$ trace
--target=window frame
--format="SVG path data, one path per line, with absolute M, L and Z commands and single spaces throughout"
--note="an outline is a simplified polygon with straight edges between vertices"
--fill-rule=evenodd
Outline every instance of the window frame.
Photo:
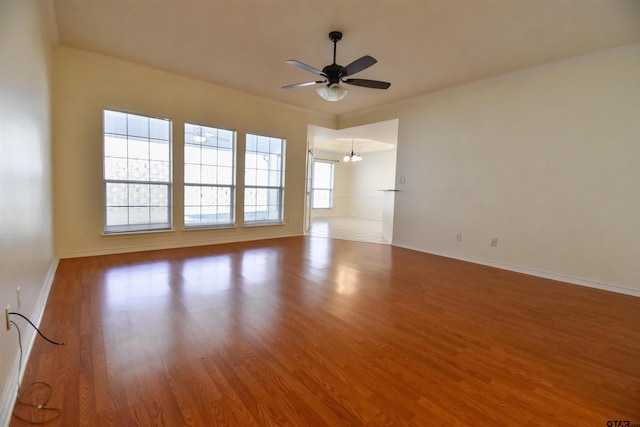
M 286 145 L 286 139 L 282 137 L 263 135 L 252 133 L 245 133 L 244 168 L 244 189 L 243 212 L 243 226 L 250 226 L 280 225 L 284 224 L 284 208 L 285 186 Z M 247 184 L 247 174 L 249 167 L 247 160 L 249 153 L 259 153 L 271 155 L 271 140 L 278 140 L 280 144 L 280 153 L 272 153 L 280 156 L 279 165 L 279 170 L 267 169 L 266 172 L 279 172 L 279 185 L 257 185 Z M 278 218 L 254 219 L 247 219 L 248 207 L 256 207 L 261 206 L 256 203 L 255 205 L 247 205 L 248 191 L 261 189 L 274 190 L 277 192 L 278 205 Z M 249 138 L 256 137 L 256 148 L 260 138 L 267 138 L 269 141 L 269 152 L 267 153 L 255 150 L 249 150 Z M 256 164 L 255 172 L 257 176 L 259 170 L 266 171 L 263 169 L 258 169 Z M 267 204 L 267 213 L 270 206 L 276 206 L 272 204 Z M 256 176 L 256 183 L 258 178 Z
M 172 212 L 173 208 L 173 161 L 172 157 L 173 141 L 173 123 L 171 119 L 167 118 L 108 108 L 103 108 L 102 113 L 103 118 L 102 165 L 103 195 L 103 231 L 105 235 L 138 233 L 145 232 L 171 231 L 173 226 Z M 127 188 L 127 205 L 109 205 L 109 189 L 111 185 L 124 185 L 130 186 L 149 186 L 149 200 L 152 196 L 152 186 L 165 186 L 166 206 L 158 206 L 166 209 L 166 222 L 153 222 L 151 199 L 147 205 L 139 207 L 149 209 L 149 221 L 145 223 L 130 223 L 131 209 L 137 207 L 131 204 L 131 187 Z M 107 178 L 107 159 L 117 159 L 126 160 L 126 171 L 127 177 L 131 172 L 131 161 L 139 160 L 146 161 L 149 167 L 149 176 L 153 168 L 151 167 L 152 162 L 167 162 L 166 169 L 168 180 L 153 180 L 150 175 L 148 180 L 140 179 L 125 179 Z M 127 152 L 126 157 L 107 156 L 107 139 L 110 135 L 126 139 Z M 126 118 L 126 133 L 107 132 L 107 113 L 124 114 Z M 149 121 L 149 133 L 146 137 L 134 134 L 129 128 L 129 116 L 141 117 Z M 149 158 L 141 159 L 130 155 L 130 146 L 129 141 L 144 140 L 149 144 Z M 109 225 L 109 208 L 127 208 L 127 224 Z M 166 160 L 151 159 L 151 144 L 154 141 L 168 144 Z M 158 120 L 164 122 L 168 125 L 166 132 L 166 139 L 151 137 L 151 128 L 150 124 L 152 120 Z
M 198 229 L 202 229 L 225 228 L 234 227 L 236 222 L 236 196 L 237 187 L 236 183 L 237 163 L 237 131 L 233 130 L 187 122 L 184 123 L 183 160 L 183 222 L 184 228 L 189 230 Z M 209 129 L 217 132 L 221 131 L 230 133 L 232 137 L 231 146 L 231 184 L 227 184 L 195 183 L 187 181 L 187 157 L 186 153 L 187 147 L 187 126 L 197 127 L 202 130 Z M 202 222 L 195 224 L 187 224 L 186 220 L 187 212 L 187 187 L 214 188 L 218 189 L 223 188 L 229 188 L 229 195 L 230 199 L 229 208 L 229 216 L 230 220 L 227 222 Z M 214 165 L 203 165 L 202 159 L 198 166 L 212 166 L 216 168 L 222 167 L 218 164 Z M 204 148 L 201 141 L 200 148 Z M 220 147 L 216 146 L 218 151 Z M 201 209 L 204 206 L 200 204 Z M 218 207 L 221 205 L 214 205 Z
M 332 160 L 315 159 L 313 160 L 312 177 L 312 190 L 311 199 L 312 209 L 316 209 L 320 210 L 325 209 L 333 209 L 333 201 L 335 178 L 335 164 L 336 162 Z M 316 164 L 326 164 L 330 166 L 330 185 L 328 188 L 316 186 Z M 315 196 L 316 194 L 316 190 L 325 191 L 329 191 L 329 207 L 315 207 L 316 200 Z

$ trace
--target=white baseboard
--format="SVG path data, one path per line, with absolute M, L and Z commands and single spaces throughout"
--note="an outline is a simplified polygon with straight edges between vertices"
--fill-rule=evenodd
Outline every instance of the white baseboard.
M 20 367 L 19 353 L 13 361 L 11 372 L 7 381 L 0 405 L 0 426 L 8 426 L 10 422 L 18 392 L 17 388 L 19 383 L 21 383 L 25 367 L 34 344 L 36 335 L 36 331 L 29 327 L 29 329 L 21 330 L 23 354 L 22 363 Z M 39 326 L 45 309 L 46 304 L 53 282 L 59 261 L 59 258 L 54 258 L 51 263 L 34 309 L 31 315 L 30 319 L 35 325 Z
M 416 251 L 478 264 L 529 275 L 558 281 L 602 290 L 633 296 L 640 297 L 640 290 L 626 288 L 610 284 L 577 278 L 528 268 L 495 262 L 478 258 L 461 255 L 444 251 L 432 250 L 413 246 L 394 241 L 392 245 Z

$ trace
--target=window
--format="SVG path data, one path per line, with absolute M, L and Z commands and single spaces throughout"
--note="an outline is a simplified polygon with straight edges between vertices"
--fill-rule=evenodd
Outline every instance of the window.
M 104 110 L 104 162 L 105 220 L 105 233 L 159 230 L 171 228 L 171 121 L 167 119 L 154 118 L 114 111 Z
M 184 150 L 184 227 L 223 226 L 233 225 L 235 220 L 235 132 L 231 131 L 185 123 Z
M 284 167 L 285 139 L 247 134 L 246 139 L 245 164 L 244 224 L 283 223 L 284 173 Z
M 334 176 L 334 162 L 318 160 L 314 160 L 313 165 L 312 190 L 312 208 L 317 209 L 332 209 Z

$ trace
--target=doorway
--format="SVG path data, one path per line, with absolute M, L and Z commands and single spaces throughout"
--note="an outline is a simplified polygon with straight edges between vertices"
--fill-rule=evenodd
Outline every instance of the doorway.
M 309 144 L 312 155 L 307 161 L 312 162 L 334 163 L 331 193 L 331 202 L 328 206 L 325 199 L 314 207 L 314 193 L 313 166 L 307 170 L 312 179 L 307 179 L 307 209 L 304 214 L 310 213 L 310 225 L 306 233 L 315 236 L 388 244 L 392 242 L 393 222 L 394 194 L 390 195 L 395 189 L 398 119 L 355 127 L 335 130 L 310 125 L 309 136 Z M 327 194 L 326 179 L 321 191 Z M 352 156 L 361 159 L 353 162 Z

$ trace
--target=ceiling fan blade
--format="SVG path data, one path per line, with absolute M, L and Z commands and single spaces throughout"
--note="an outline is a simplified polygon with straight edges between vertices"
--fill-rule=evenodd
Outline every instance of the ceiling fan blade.
M 363 79 L 346 79 L 342 81 L 348 84 L 365 87 L 369 88 L 382 89 L 386 89 L 390 87 L 391 83 L 387 82 L 373 80 Z
M 368 55 L 366 55 L 354 61 L 348 65 L 344 67 L 341 73 L 341 77 L 348 76 L 358 73 L 375 64 L 378 61 L 372 57 Z
M 287 89 L 301 87 L 309 86 L 326 82 L 326 80 L 322 81 L 312 81 L 300 83 L 292 84 L 284 86 L 282 86 L 283 89 Z
M 302 69 L 313 73 L 324 77 L 328 77 L 327 76 L 324 72 L 296 60 L 287 60 L 286 62 L 291 65 L 295 66 Z

